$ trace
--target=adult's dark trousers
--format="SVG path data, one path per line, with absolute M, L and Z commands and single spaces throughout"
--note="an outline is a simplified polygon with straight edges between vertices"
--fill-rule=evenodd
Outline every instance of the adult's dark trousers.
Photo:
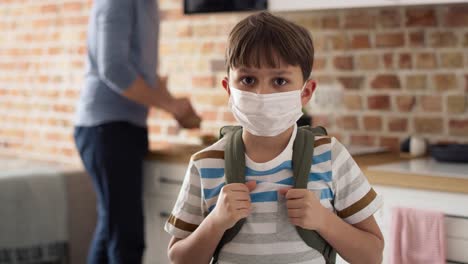
M 85 168 L 92 179 L 97 198 L 98 219 L 93 239 L 88 256 L 88 264 L 137 264 L 142 263 L 142 257 L 145 249 L 144 232 L 143 201 L 143 160 L 148 151 L 148 136 L 147 129 L 127 122 L 111 122 L 95 126 L 87 127 L 75 127 L 75 142 Z

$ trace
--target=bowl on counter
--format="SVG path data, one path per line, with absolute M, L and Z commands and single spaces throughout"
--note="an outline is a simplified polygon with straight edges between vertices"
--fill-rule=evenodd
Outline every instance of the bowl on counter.
M 468 144 L 436 144 L 430 146 L 430 153 L 433 158 L 438 161 L 445 162 L 449 162 L 468 163 Z

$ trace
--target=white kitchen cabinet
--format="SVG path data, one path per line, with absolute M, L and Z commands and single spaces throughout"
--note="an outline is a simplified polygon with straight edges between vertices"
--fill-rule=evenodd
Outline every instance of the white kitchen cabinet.
M 147 161 L 145 165 L 144 197 L 145 211 L 145 224 L 146 250 L 144 260 L 144 264 L 166 264 L 170 263 L 167 257 L 167 247 L 170 240 L 171 236 L 164 231 L 164 225 L 174 205 L 181 187 L 187 166 L 187 163 L 177 162 Z
M 376 192 L 383 196 L 384 204 L 382 208 L 376 215 L 376 219 L 383 232 L 386 242 L 386 246 L 384 252 L 384 264 L 389 263 L 391 250 L 390 245 L 390 228 L 392 213 L 392 208 L 397 207 L 406 207 L 441 211 L 446 214 L 447 255 L 447 259 L 453 261 L 460 263 L 468 263 L 468 226 L 468 195 L 464 194 L 443 192 L 430 191 L 381 186 L 374 186 Z
M 268 9 L 273 12 L 296 11 L 312 10 L 331 9 L 357 8 L 370 7 L 397 6 L 417 5 L 440 4 L 463 3 L 468 3 L 468 0 L 349 0 L 345 1 L 341 0 L 329 0 L 325 1 L 319 0 L 268 0 Z

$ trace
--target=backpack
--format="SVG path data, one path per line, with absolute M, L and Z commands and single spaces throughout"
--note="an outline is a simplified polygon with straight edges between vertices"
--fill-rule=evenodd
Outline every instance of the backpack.
M 294 179 L 295 179 L 294 188 L 299 188 L 306 189 L 312 161 L 315 140 L 315 136 L 327 135 L 325 128 L 319 126 L 314 128 L 307 126 L 302 126 L 298 128 L 293 147 L 293 152 L 292 163 Z M 235 183 L 245 183 L 245 148 L 242 139 L 242 127 L 238 126 L 226 126 L 220 129 L 220 138 L 228 136 L 225 151 L 225 168 L 226 184 Z M 327 264 L 335 263 L 336 259 L 336 252 L 327 241 L 320 236 L 316 231 L 304 229 L 296 225 L 296 229 L 299 235 L 308 246 L 320 252 L 323 256 Z M 217 247 L 213 255 L 212 264 L 216 264 L 218 261 L 219 254 L 223 246 L 232 240 L 238 233 L 245 222 L 245 219 L 241 219 L 231 228 L 226 230 Z

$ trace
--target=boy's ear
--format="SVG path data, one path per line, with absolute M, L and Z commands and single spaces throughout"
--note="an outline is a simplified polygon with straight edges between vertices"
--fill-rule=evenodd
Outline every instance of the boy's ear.
M 307 104 L 310 100 L 316 88 L 316 83 L 315 81 L 310 79 L 310 80 L 307 81 L 301 94 L 301 101 L 303 106 Z
M 226 77 L 224 77 L 222 81 L 222 85 L 223 87 L 227 92 L 229 96 L 230 94 L 230 92 L 228 78 Z

